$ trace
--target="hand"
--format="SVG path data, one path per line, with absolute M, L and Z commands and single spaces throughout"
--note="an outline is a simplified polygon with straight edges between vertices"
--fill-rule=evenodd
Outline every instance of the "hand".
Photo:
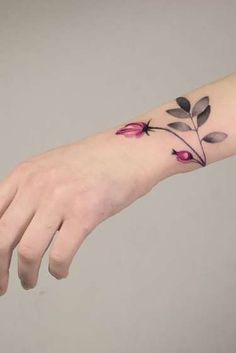
M 181 97 L 147 113 L 134 122 L 123 125 L 118 129 L 102 133 L 78 143 L 55 149 L 20 163 L 0 184 L 0 294 L 4 294 L 7 289 L 10 263 L 13 250 L 17 245 L 18 251 L 18 271 L 23 287 L 27 289 L 32 288 L 36 285 L 41 262 L 43 256 L 53 240 L 49 253 L 49 272 L 58 279 L 66 277 L 73 258 L 86 236 L 102 221 L 118 212 L 148 192 L 162 179 L 177 173 L 187 172 L 236 154 L 235 97 L 236 74 L 201 88 L 185 97 Z M 199 135 L 198 128 L 207 122 L 205 135 Z M 189 125 L 182 121 L 170 121 L 170 117 L 188 120 Z M 213 115 L 209 120 L 210 111 L 209 96 L 211 100 Z
M 86 236 L 102 221 L 118 212 L 151 189 L 155 175 L 151 173 L 152 169 L 151 164 L 146 155 L 141 143 L 134 139 L 126 139 L 113 133 L 107 133 L 98 135 L 78 143 L 55 149 L 21 163 L 0 183 L 0 294 L 4 294 L 7 290 L 10 262 L 13 250 L 17 245 L 18 259 L 18 274 L 23 287 L 27 290 L 36 286 L 41 261 L 53 238 L 55 237 L 49 253 L 49 272 L 58 279 L 66 277 L 73 258 Z

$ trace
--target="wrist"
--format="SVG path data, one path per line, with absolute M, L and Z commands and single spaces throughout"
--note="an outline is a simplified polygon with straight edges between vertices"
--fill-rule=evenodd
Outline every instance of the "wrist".
M 130 124 L 137 123 L 144 128 L 148 125 L 150 118 L 150 114 L 144 114 L 136 119 L 135 121 L 123 124 L 111 130 L 106 134 L 105 138 L 108 144 L 108 147 L 116 149 L 121 153 L 123 160 L 126 160 L 129 169 L 134 169 L 136 178 L 135 182 L 138 190 L 139 196 L 143 195 L 149 191 L 162 180 L 177 173 L 181 172 L 181 169 L 176 162 L 176 157 L 172 154 L 171 144 L 174 136 L 170 136 L 163 131 L 156 130 L 151 133 L 143 133 L 136 137 L 135 133 L 128 136 Z M 158 120 L 156 116 L 154 120 Z
M 119 143 L 121 148 L 124 148 L 129 155 L 132 155 L 132 159 L 136 161 L 139 164 L 145 191 L 150 189 L 164 179 L 176 174 L 193 170 L 204 165 L 204 161 L 193 147 L 191 147 L 195 142 L 190 133 L 188 136 L 188 142 L 183 142 L 183 139 L 179 137 L 163 124 L 163 121 L 169 121 L 166 117 L 165 106 L 161 106 L 154 111 L 150 112 L 139 117 L 129 123 L 122 125 L 114 130 L 112 133 L 118 135 L 117 143 Z M 197 157 L 199 155 L 199 163 L 193 163 L 192 159 Z
M 177 173 L 190 171 L 221 159 L 234 155 L 236 151 L 236 142 L 235 103 L 234 94 L 236 83 L 235 74 L 230 77 L 203 87 L 183 97 L 179 97 L 174 101 L 169 102 L 154 110 L 125 125 L 117 130 L 116 134 L 135 138 L 127 140 L 135 140 L 135 151 L 141 156 L 145 153 L 145 166 L 148 172 L 148 179 L 151 185 L 153 185 L 164 178 Z

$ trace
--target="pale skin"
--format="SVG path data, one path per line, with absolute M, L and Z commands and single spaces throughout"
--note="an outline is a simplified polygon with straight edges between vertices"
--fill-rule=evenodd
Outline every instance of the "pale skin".
M 82 141 L 58 148 L 52 150 L 22 162 L 11 171 L 0 184 L 0 292 L 2 296 L 7 290 L 9 279 L 9 269 L 13 250 L 17 248 L 18 260 L 18 272 L 22 285 L 26 290 L 36 287 L 41 261 L 47 249 L 49 258 L 49 271 L 55 278 L 60 279 L 67 277 L 72 260 L 85 239 L 99 223 L 120 211 L 148 192 L 163 179 L 175 174 L 189 171 L 202 167 L 195 163 L 183 164 L 178 162 L 171 153 L 171 149 L 183 149 L 183 143 L 174 136 L 163 131 L 157 131 L 139 138 L 129 138 L 115 133 L 119 127 L 93 136 Z M 236 154 L 236 73 L 223 79 L 205 86 L 186 95 L 190 101 L 196 101 L 201 97 L 206 95 L 210 97 L 212 112 L 208 122 L 202 128 L 203 132 L 218 130 L 226 132 L 228 136 L 221 144 L 205 144 L 208 164 Z M 174 100 L 136 118 L 134 121 L 151 121 L 152 125 L 164 126 L 173 119 L 165 111 L 177 106 Z M 191 131 L 183 133 L 192 145 L 198 149 L 196 138 Z

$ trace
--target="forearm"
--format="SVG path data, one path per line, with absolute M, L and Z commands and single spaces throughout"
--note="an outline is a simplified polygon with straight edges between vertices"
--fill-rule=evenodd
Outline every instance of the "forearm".
M 184 95 L 188 102 L 183 98 L 168 102 L 153 110 L 140 116 L 130 123 L 143 122 L 144 131 L 141 131 L 142 125 L 131 125 L 125 126 L 127 123 L 112 131 L 113 137 L 117 139 L 116 143 L 121 145 L 130 152 L 133 158 L 139 158 L 144 169 L 146 170 L 148 183 L 151 187 L 164 178 L 177 173 L 189 171 L 236 154 L 236 73 L 222 79 L 206 85 L 196 90 Z M 202 101 L 198 105 L 194 105 L 200 100 Z
M 79 142 L 57 148 L 23 162 L 16 167 L 0 184 L 0 294 L 4 294 L 7 289 L 10 263 L 13 250 L 17 245 L 18 251 L 18 273 L 24 288 L 32 288 L 36 285 L 42 258 L 49 246 L 49 272 L 57 278 L 63 278 L 67 276 L 73 258 L 85 238 L 101 222 L 120 211 L 145 194 L 162 179 L 174 174 L 204 167 L 208 164 L 235 154 L 236 150 L 236 104 L 234 95 L 236 90 L 236 75 L 231 75 L 223 80 L 207 85 L 175 101 L 171 101 L 135 119 L 132 124 L 127 123 Z

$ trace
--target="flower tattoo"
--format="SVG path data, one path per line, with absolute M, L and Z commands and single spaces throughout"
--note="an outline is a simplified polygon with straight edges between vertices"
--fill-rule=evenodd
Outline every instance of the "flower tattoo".
M 174 117 L 182 120 L 185 119 L 189 119 L 190 124 L 182 121 L 178 121 L 167 124 L 168 127 L 150 126 L 150 120 L 147 122 L 136 122 L 127 124 L 116 132 L 117 135 L 122 135 L 126 137 L 134 137 L 138 138 L 144 136 L 145 134 L 149 136 L 149 133 L 157 130 L 161 130 L 171 134 L 183 142 L 183 144 L 188 148 L 178 151 L 173 148 L 171 154 L 175 156 L 177 161 L 183 163 L 196 163 L 204 167 L 207 163 L 207 159 L 204 147 L 204 143 L 218 143 L 223 141 L 228 136 L 226 133 L 217 131 L 211 132 L 202 137 L 200 136 L 199 129 L 208 119 L 210 115 L 211 109 L 209 102 L 209 97 L 205 96 L 199 100 L 191 107 L 190 101 L 184 97 L 178 97 L 176 101 L 179 107 L 165 111 Z M 199 146 L 200 152 L 183 138 L 181 134 L 177 133 L 175 130 L 182 133 L 187 132 L 192 132 L 196 134 Z
M 148 134 L 149 128 L 148 124 L 144 122 L 137 122 L 133 123 L 130 123 L 126 125 L 122 128 L 117 131 L 116 134 L 120 134 L 125 136 L 128 137 L 139 137 L 143 136 L 144 133 Z

